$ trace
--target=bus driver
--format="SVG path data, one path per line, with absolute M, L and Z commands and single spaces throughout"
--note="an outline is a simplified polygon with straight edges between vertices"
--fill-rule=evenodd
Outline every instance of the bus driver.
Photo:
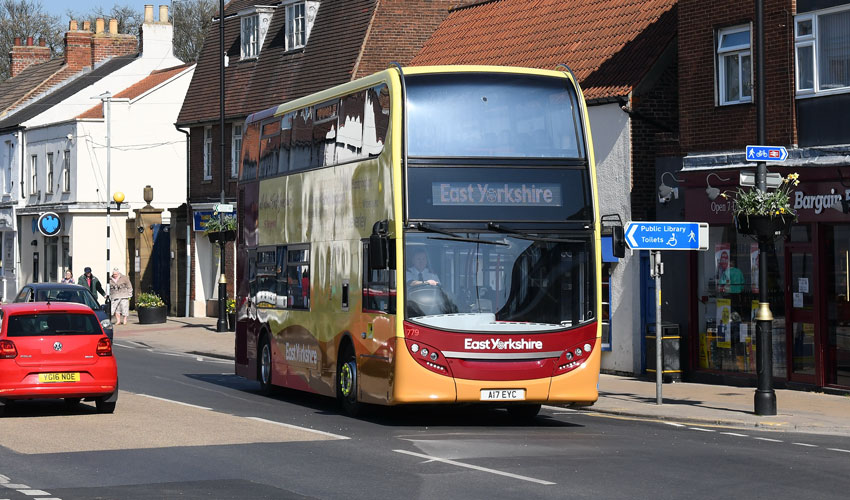
M 412 261 L 414 265 L 407 269 L 407 281 L 409 286 L 428 285 L 436 286 L 440 284 L 439 277 L 428 268 L 428 260 L 426 251 L 422 248 L 418 248 L 413 251 Z

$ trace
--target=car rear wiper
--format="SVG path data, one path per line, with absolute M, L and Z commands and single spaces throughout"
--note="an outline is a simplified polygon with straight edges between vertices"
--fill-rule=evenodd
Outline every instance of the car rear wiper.
M 509 246 L 507 242 L 494 241 L 490 241 L 466 237 L 447 231 L 435 228 L 426 223 L 420 222 L 412 226 L 413 227 L 422 231 L 446 235 L 448 238 L 434 237 L 427 238 L 429 239 L 452 241 L 458 241 L 505 246 Z
M 534 241 L 565 243 L 585 243 L 585 240 L 577 240 L 558 238 L 554 238 L 538 236 L 533 235 L 513 229 L 507 228 L 497 223 L 490 221 L 492 222 L 488 222 L 488 228 L 492 230 L 500 233 L 513 235 L 519 238 Z

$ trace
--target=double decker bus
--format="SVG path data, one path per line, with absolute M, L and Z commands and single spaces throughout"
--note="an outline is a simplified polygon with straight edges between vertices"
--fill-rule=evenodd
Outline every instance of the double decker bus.
M 600 357 L 600 228 L 592 144 L 583 96 L 572 72 L 509 67 L 475 66 L 395 67 L 252 115 L 246 120 L 238 192 L 236 374 L 259 381 L 264 393 L 283 386 L 338 398 L 345 412 L 356 416 L 366 404 L 447 403 L 483 403 L 505 407 L 515 417 L 534 417 L 544 402 L 592 404 L 597 398 Z

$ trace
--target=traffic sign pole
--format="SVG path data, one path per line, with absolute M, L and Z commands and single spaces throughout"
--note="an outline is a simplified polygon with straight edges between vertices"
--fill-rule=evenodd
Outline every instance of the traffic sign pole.
M 657 250 L 652 252 L 651 266 L 651 276 L 655 278 L 656 297 L 655 334 L 656 356 L 656 405 L 662 405 L 663 401 L 662 394 L 663 372 L 661 313 L 662 296 L 661 281 L 661 277 L 663 274 L 663 265 L 661 257 L 661 251 Z

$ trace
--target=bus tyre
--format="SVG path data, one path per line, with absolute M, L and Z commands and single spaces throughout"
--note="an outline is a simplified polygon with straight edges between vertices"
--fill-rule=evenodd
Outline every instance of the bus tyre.
M 542 406 L 541 404 L 522 404 L 520 405 L 514 405 L 507 407 L 507 411 L 512 419 L 519 422 L 524 422 L 533 420 L 538 414 Z
M 363 407 L 363 403 L 357 402 L 358 374 L 355 354 L 352 348 L 346 347 L 340 353 L 337 369 L 337 382 L 336 387 L 337 397 L 344 412 L 351 417 L 357 417 L 362 413 Z
M 272 372 L 272 353 L 270 341 L 268 335 L 264 334 L 262 338 L 260 352 L 259 352 L 257 365 L 258 369 L 258 377 L 260 384 L 260 389 L 261 393 L 268 396 L 273 394 L 273 386 L 271 382 Z

